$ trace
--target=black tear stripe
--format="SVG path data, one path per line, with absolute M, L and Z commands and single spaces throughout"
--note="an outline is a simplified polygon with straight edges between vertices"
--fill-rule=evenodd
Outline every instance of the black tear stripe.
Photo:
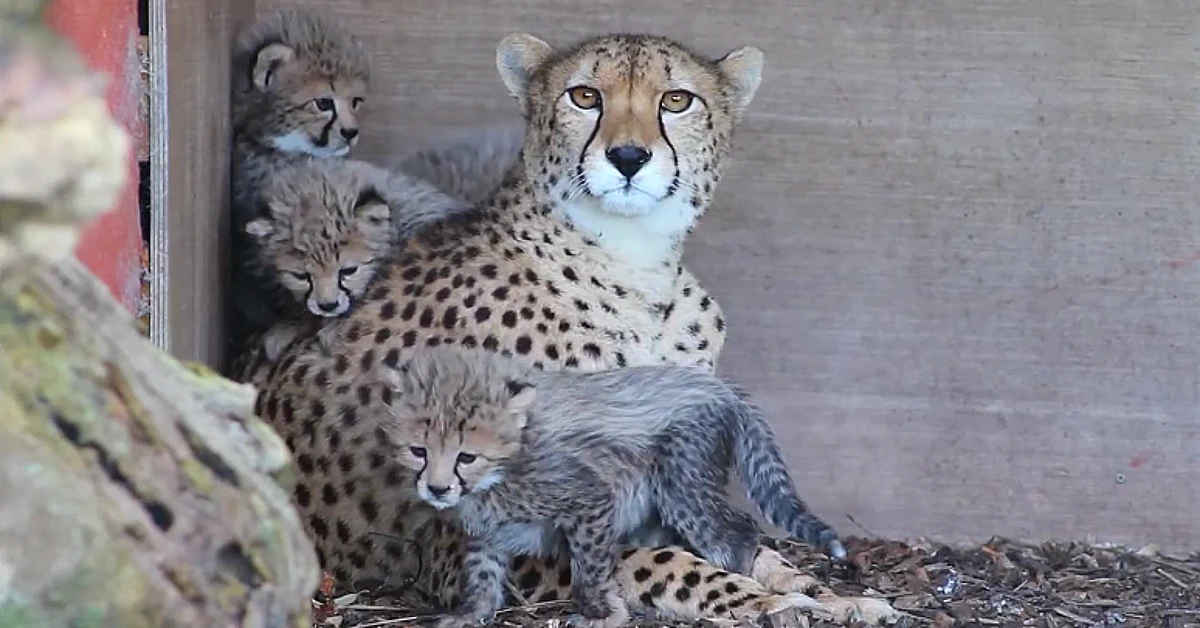
M 669 198 L 675 195 L 679 188 L 681 175 L 679 164 L 678 152 L 667 134 L 663 117 L 663 111 L 661 106 L 656 106 L 658 128 L 661 136 L 670 149 L 673 167 L 673 178 L 663 198 Z M 672 81 L 670 63 L 664 60 L 664 71 L 668 84 Z
M 323 148 L 328 146 L 330 134 L 333 126 L 338 121 L 338 115 L 336 105 L 332 111 L 332 116 L 323 128 L 320 135 L 315 142 L 316 146 Z
M 604 104 L 602 99 L 598 107 L 598 116 L 593 128 L 580 153 L 576 170 L 576 174 L 575 178 L 583 187 L 584 192 L 591 195 L 591 191 L 584 175 L 584 164 L 588 150 L 597 135 L 604 116 Z M 569 186 L 569 191 L 575 186 Z

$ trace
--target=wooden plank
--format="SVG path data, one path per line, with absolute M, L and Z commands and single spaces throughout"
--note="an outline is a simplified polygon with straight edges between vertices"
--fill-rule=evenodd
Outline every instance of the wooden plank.
M 253 16 L 253 3 L 242 0 L 151 0 L 151 165 L 152 193 L 151 262 L 154 272 L 152 280 L 151 337 L 177 357 L 219 366 L 224 358 L 225 279 L 228 267 L 228 211 L 230 118 L 229 111 L 230 50 L 239 25 Z
M 904 3 L 767 0 L 752 4 L 696 0 L 671 2 L 524 0 L 469 5 L 436 1 L 305 0 L 293 3 L 332 12 L 363 34 L 377 62 L 362 154 L 379 158 L 434 128 L 516 117 L 492 64 L 494 45 L 507 32 L 526 30 L 560 44 L 593 32 L 645 30 L 670 34 L 713 56 L 751 42 L 767 52 L 764 85 L 751 109 L 716 204 L 688 247 L 691 266 L 723 303 L 732 332 L 719 370 L 747 384 L 772 417 L 804 493 L 816 510 L 846 533 L 860 533 L 847 514 L 876 534 L 974 542 L 996 533 L 1029 539 L 1086 538 L 1200 551 L 1200 369 L 1199 246 L 1200 148 L 1200 11 L 1182 1 L 1117 3 L 912 0 Z
M 113 115 L 133 137 L 135 146 L 145 135 L 145 122 L 138 109 L 138 64 L 136 52 L 137 23 L 136 0 L 58 0 L 51 5 L 48 22 L 73 43 L 90 67 L 107 75 L 107 101 Z M 135 154 L 131 151 L 127 170 L 129 179 L 115 206 L 84 228 L 76 249 L 76 257 L 106 284 L 115 297 L 130 311 L 135 311 L 140 301 L 140 257 L 142 245 L 137 199 L 138 173 Z

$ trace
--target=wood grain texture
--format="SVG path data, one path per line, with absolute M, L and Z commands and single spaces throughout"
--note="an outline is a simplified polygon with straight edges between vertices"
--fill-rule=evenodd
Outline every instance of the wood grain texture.
M 225 312 L 224 288 L 228 267 L 228 223 L 230 121 L 229 104 L 231 50 L 237 27 L 253 19 L 254 3 L 243 0 L 151 0 L 151 135 L 152 225 L 151 229 L 152 301 L 151 335 L 156 344 L 180 358 L 199 361 L 216 367 L 223 364 L 225 348 L 224 324 Z
M 764 48 L 768 66 L 716 204 L 689 245 L 690 266 L 722 302 L 732 329 L 720 370 L 748 385 L 773 418 L 803 492 L 817 512 L 848 534 L 862 534 L 846 514 L 877 535 L 964 541 L 1002 534 L 1028 539 L 1086 538 L 1200 551 L 1200 306 L 1200 232 L 1194 207 L 1200 192 L 1200 11 L 1185 1 L 1081 2 L 764 0 L 750 5 L 706 0 L 665 3 L 546 0 L 452 3 L 429 0 L 308 0 L 295 3 L 331 12 L 363 32 L 377 63 L 363 156 L 378 159 L 435 129 L 516 119 L 493 65 L 493 47 L 505 33 L 524 30 L 564 44 L 586 34 L 624 30 L 662 32 L 715 56 L 749 42 Z

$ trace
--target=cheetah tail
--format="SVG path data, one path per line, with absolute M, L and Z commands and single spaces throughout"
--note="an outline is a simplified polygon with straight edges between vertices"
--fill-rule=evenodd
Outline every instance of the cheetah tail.
M 773 432 L 758 409 L 743 396 L 737 404 L 727 410 L 737 416 L 733 448 L 738 470 L 749 497 L 768 521 L 788 533 L 792 538 L 806 542 L 815 547 L 828 549 L 830 555 L 837 559 L 845 558 L 846 553 L 834 530 L 810 511 L 799 496 L 783 459 Z

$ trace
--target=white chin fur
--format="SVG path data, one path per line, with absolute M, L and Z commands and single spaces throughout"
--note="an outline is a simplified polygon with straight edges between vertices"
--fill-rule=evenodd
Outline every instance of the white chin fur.
M 694 209 L 687 200 L 675 195 L 655 203 L 643 205 L 638 210 L 632 202 L 620 205 L 619 211 L 614 211 L 613 204 L 606 198 L 583 196 L 561 207 L 566 219 L 579 230 L 597 241 L 604 248 L 636 268 L 655 268 L 674 262 L 679 255 L 677 246 L 695 222 Z
M 450 495 L 442 497 L 435 497 L 429 492 L 426 484 L 420 483 L 417 487 L 418 496 L 424 501 L 438 510 L 442 510 L 452 508 L 458 504 L 459 500 L 459 496 L 455 495 Z
M 274 148 L 282 152 L 307 154 L 322 158 L 339 157 L 347 155 L 350 149 L 349 145 L 319 147 L 315 145 L 307 134 L 299 130 L 294 130 L 285 135 L 273 138 L 271 142 Z
M 321 309 L 317 301 L 311 298 L 307 302 L 307 308 L 313 314 L 322 317 L 336 317 L 345 313 L 350 307 L 350 299 L 342 292 L 339 296 L 336 310 L 330 311 L 326 311 Z

